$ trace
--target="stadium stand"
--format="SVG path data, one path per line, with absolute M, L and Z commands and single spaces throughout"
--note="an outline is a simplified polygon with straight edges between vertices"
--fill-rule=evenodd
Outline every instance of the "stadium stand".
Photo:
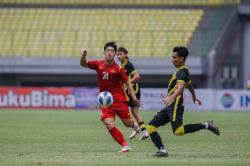
M 191 55 L 196 56 L 207 56 L 207 55 L 212 47 L 217 38 L 220 34 L 223 28 L 226 24 L 228 20 L 224 18 L 229 18 L 234 10 L 231 8 L 220 8 L 218 9 L 207 9 L 204 13 L 203 18 L 199 25 L 192 37 L 192 38 L 188 45 L 191 51 Z
M 2 0 L 3 3 L 10 4 L 50 4 L 69 5 L 133 5 L 131 6 L 138 5 L 186 5 L 190 5 L 195 6 L 195 5 L 199 6 L 204 5 L 204 6 L 211 5 L 215 6 L 220 5 L 230 5 L 239 4 L 241 0 L 118 0 L 120 1 L 114 0 L 90 0 L 92 1 L 86 0 Z
M 65 85 L 65 80 L 69 80 L 68 85 L 87 85 L 93 86 L 95 82 L 95 77 L 90 70 L 83 70 L 79 66 L 79 53 L 81 48 L 87 48 L 89 53 L 89 57 L 95 59 L 100 57 L 103 53 L 103 44 L 108 41 L 113 40 L 117 41 L 119 46 L 125 46 L 129 51 L 129 55 L 137 68 L 143 76 L 142 86 L 166 87 L 166 80 L 164 76 L 170 77 L 173 67 L 170 59 L 165 57 L 171 54 L 173 46 L 182 45 L 188 46 L 191 55 L 187 63 L 193 76 L 194 85 L 199 83 L 199 87 L 210 87 L 215 86 L 216 80 L 219 76 L 220 72 L 218 66 L 225 62 L 226 56 L 230 54 L 229 48 L 233 45 L 238 45 L 227 39 L 232 38 L 233 40 L 238 31 L 239 27 L 234 25 L 239 25 L 237 15 L 237 6 L 246 3 L 247 0 L 137 0 L 122 0 L 118 1 L 114 0 L 0 0 L 0 7 L 0 85 L 52 85 Z M 232 60 L 233 64 L 243 60 L 239 58 L 235 58 L 239 61 Z M 79 80 L 83 73 L 85 79 Z M 33 74 L 39 74 L 35 79 Z
M 162 10 L 126 9 L 50 9 L 45 8 L 41 9 L 28 8 L 2 8 L 0 11 L 0 27 L 2 34 L 0 37 L 0 56 L 78 56 L 80 48 L 84 47 L 89 48 L 90 54 L 95 56 L 102 55 L 103 45 L 106 41 L 115 40 L 118 44 L 127 47 L 131 56 L 142 57 L 163 57 L 170 53 L 174 45 L 187 45 L 191 38 L 193 33 L 196 29 L 203 15 L 203 10 L 189 9 L 166 9 Z

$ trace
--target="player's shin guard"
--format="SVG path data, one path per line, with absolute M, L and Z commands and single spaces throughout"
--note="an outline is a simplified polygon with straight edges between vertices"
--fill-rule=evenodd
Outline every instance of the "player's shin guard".
M 190 133 L 192 133 L 198 131 L 202 129 L 205 129 L 206 127 L 204 124 L 200 123 L 196 124 L 190 124 L 184 125 L 184 132 L 185 134 Z
M 118 143 L 122 146 L 127 146 L 128 145 L 123 136 L 123 135 L 119 129 L 115 127 L 114 127 L 108 131 L 110 132 L 110 133 L 114 140 L 118 141 L 116 142 Z
M 147 130 L 146 129 L 146 124 L 145 126 L 144 122 L 139 122 L 139 124 L 141 131 Z

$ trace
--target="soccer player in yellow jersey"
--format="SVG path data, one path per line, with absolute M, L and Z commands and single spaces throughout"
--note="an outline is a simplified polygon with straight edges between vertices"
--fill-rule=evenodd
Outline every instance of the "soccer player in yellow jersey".
M 140 78 L 140 76 L 138 72 L 136 70 L 133 65 L 129 60 L 128 56 L 128 52 L 126 48 L 122 47 L 119 47 L 117 53 L 118 60 L 121 62 L 121 66 L 125 69 L 127 75 L 132 85 L 135 92 L 137 98 L 140 99 L 141 92 L 140 91 L 140 87 L 138 83 L 137 82 Z M 148 138 L 149 136 L 147 132 L 145 127 L 146 127 L 142 118 L 139 114 L 139 107 L 135 105 L 134 104 L 131 96 L 128 91 L 127 89 L 126 91 L 126 95 L 128 99 L 128 105 L 130 108 L 131 112 L 133 116 L 136 120 L 140 127 L 141 133 L 140 140 L 144 140 Z M 134 130 L 133 131 L 129 138 L 132 139 L 138 134 L 138 131 Z
M 147 130 L 150 136 L 153 143 L 159 150 L 152 156 L 159 157 L 167 157 L 168 153 L 165 147 L 162 142 L 161 138 L 159 134 L 156 130 L 157 128 L 166 124 L 170 122 L 172 127 L 173 133 L 178 136 L 198 131 L 202 129 L 207 129 L 217 135 L 220 135 L 219 129 L 213 123 L 213 121 L 207 121 L 203 123 L 189 124 L 184 125 L 183 122 L 184 105 L 183 104 L 183 93 L 185 88 L 188 88 L 192 96 L 194 104 L 197 102 L 201 106 L 201 101 L 197 98 L 194 90 L 192 84 L 189 74 L 189 70 L 185 64 L 185 61 L 189 53 L 187 48 L 182 46 L 178 46 L 173 49 L 172 57 L 172 61 L 175 67 L 176 67 L 176 71 L 174 72 L 168 85 L 168 92 L 167 97 L 162 100 L 166 106 L 166 107 L 156 114 L 147 126 Z

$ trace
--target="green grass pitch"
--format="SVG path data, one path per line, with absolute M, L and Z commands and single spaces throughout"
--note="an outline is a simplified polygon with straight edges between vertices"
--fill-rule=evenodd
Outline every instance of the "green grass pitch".
M 187 123 L 201 122 L 207 120 L 213 119 L 221 129 L 221 136 L 217 136 L 206 130 L 201 131 L 197 133 L 183 136 L 174 136 L 169 125 L 159 128 L 162 138 L 168 149 L 170 156 L 169 158 L 155 158 L 151 156 L 156 150 L 150 140 L 142 141 L 136 139 L 127 141 L 133 147 L 133 152 L 127 153 L 117 153 L 120 147 L 111 137 L 99 119 L 99 115 L 97 111 L 54 111 L 44 110 L 38 111 L 30 110 L 26 111 L 22 110 L 10 110 L 12 111 L 0 110 L 0 166 L 99 166 L 111 166 L 115 165 L 123 166 L 127 165 L 132 166 L 194 166 L 245 166 L 250 165 L 250 112 L 185 112 L 184 121 Z M 131 130 L 123 126 L 117 117 L 117 124 L 124 134 L 127 140 Z M 156 112 L 142 112 L 145 121 L 148 122 Z

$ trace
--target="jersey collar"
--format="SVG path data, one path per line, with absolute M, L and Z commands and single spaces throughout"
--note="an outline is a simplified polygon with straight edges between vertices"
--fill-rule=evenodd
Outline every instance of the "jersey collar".
M 185 69 L 183 68 L 187 69 L 189 68 L 185 65 L 183 66 L 182 66 L 178 68 L 177 67 L 177 71 L 181 69 Z
M 123 67 L 127 64 L 128 60 L 126 59 L 122 62 L 121 66 Z

